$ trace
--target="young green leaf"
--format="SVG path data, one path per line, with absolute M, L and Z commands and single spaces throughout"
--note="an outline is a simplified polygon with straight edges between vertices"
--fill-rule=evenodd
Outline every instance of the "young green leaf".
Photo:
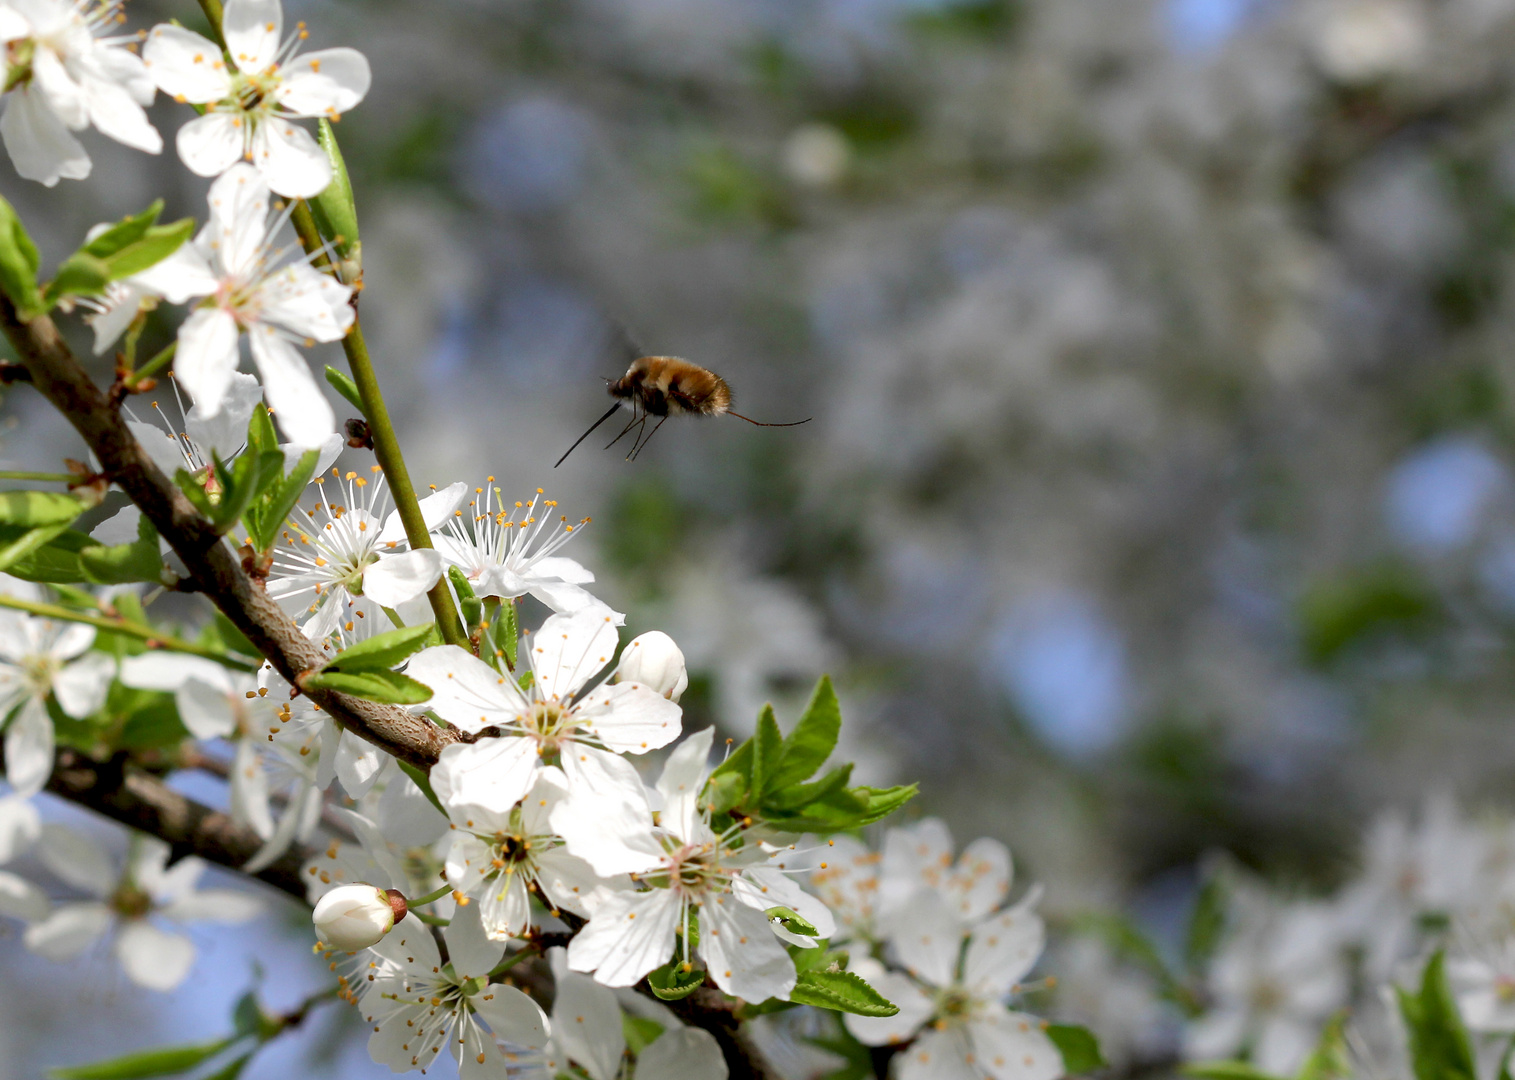
M 258 550 L 266 551 L 273 546 L 290 515 L 312 478 L 319 459 L 319 450 L 311 449 L 303 454 L 291 472 L 280 481 L 270 485 L 244 514 L 243 519 Z
M 763 795 L 772 788 L 771 779 L 778 769 L 783 749 L 783 740 L 771 704 L 766 704 L 760 714 L 752 741 L 754 748 L 750 791 L 756 800 L 760 800 Z
M 422 704 L 432 697 L 431 689 L 418 681 L 397 672 L 385 670 L 369 670 L 358 672 L 328 672 L 324 670 L 304 678 L 304 686 L 309 689 L 327 689 L 370 700 L 393 704 Z
M 506 600 L 503 604 L 499 619 L 492 633 L 499 647 L 504 650 L 507 666 L 513 671 L 517 663 L 519 639 L 520 634 L 516 604 L 514 600 Z
M 795 784 L 780 789 L 772 793 L 766 801 L 767 806 L 787 811 L 798 811 L 811 804 L 826 798 L 845 788 L 850 778 L 853 765 L 848 763 L 830 771 L 821 779 L 811 783 Z
M 1191 970 L 1198 970 L 1207 962 L 1218 944 L 1225 927 L 1227 904 L 1226 887 L 1219 875 L 1211 874 L 1204 882 L 1196 899 L 1189 921 L 1185 939 L 1185 961 Z
M 622 1012 L 622 1027 L 628 1050 L 635 1054 L 639 1053 L 663 1033 L 665 1027 L 655 1021 Z
M 127 246 L 141 239 L 157 220 L 164 206 L 163 199 L 158 199 L 139 214 L 127 217 L 105 229 L 98 235 L 83 246 L 80 250 L 102 260 L 114 255 Z
M 1046 1033 L 1058 1049 L 1063 1059 L 1065 1071 L 1069 1074 L 1087 1073 L 1102 1067 L 1106 1064 L 1099 1047 L 1097 1039 L 1092 1032 L 1081 1026 L 1052 1024 L 1047 1026 Z
M 60 265 L 52 281 L 46 286 L 43 296 L 43 304 L 50 309 L 63 297 L 72 295 L 85 296 L 97 296 L 104 292 L 111 279 L 111 268 L 105 261 L 80 250 L 72 254 Z
M 858 975 L 848 971 L 810 970 L 799 975 L 796 985 L 790 996 L 790 1001 L 836 1011 L 848 1012 L 863 1016 L 886 1017 L 895 1015 L 899 1010 Z
M 7 570 L 23 560 L 27 559 L 48 545 L 66 531 L 70 531 L 66 523 L 31 528 L 15 538 L 7 538 L 0 550 L 0 570 Z
M 1427 962 L 1418 992 L 1414 994 L 1396 987 L 1396 994 L 1407 1032 L 1412 1067 L 1416 1080 L 1475 1080 L 1474 1056 L 1469 1038 L 1451 995 L 1444 969 L 1444 953 L 1438 949 Z
M 343 280 L 353 281 L 360 269 L 361 248 L 355 202 L 348 173 L 332 125 L 324 118 L 319 121 L 318 140 L 332 167 L 332 182 L 309 203 L 321 235 L 330 242 L 343 262 Z
M 791 933 L 808 937 L 817 937 L 820 933 L 817 928 L 789 908 L 781 906 L 766 909 L 765 913 L 770 920 L 776 921 L 786 930 Z
M 163 570 L 158 534 L 145 514 L 139 518 L 137 540 L 127 544 L 108 546 L 95 544 L 81 550 L 77 555 L 84 578 L 95 584 L 121 584 L 140 581 L 160 582 Z
M 696 968 L 684 972 L 682 962 L 676 960 L 655 970 L 648 975 L 649 988 L 660 999 L 670 1001 L 680 1000 L 695 992 L 703 984 L 705 977 L 705 970 Z
M 1345 1080 L 1352 1075 L 1353 1071 L 1347 1055 L 1344 1031 L 1348 1013 L 1344 1010 L 1334 1015 L 1327 1023 L 1314 1049 L 1295 1080 Z
M 328 365 L 325 369 L 325 377 L 328 383 L 335 389 L 355 408 L 359 411 L 360 416 L 365 416 L 360 394 L 353 380 L 347 375 Z
M 1183 1065 L 1180 1070 L 1183 1075 L 1203 1080 L 1283 1080 L 1262 1071 L 1246 1062 L 1240 1061 L 1210 1061 Z
M 322 673 L 341 672 L 349 673 L 387 671 L 423 648 L 442 643 L 434 623 L 425 623 L 384 632 L 351 646 L 335 655 L 322 669 Z
M 85 507 L 82 501 L 75 496 L 52 492 L 15 490 L 0 492 L 0 524 L 24 526 L 29 529 L 44 526 L 70 523 L 82 513 Z
M 56 1080 L 139 1080 L 182 1073 L 210 1059 L 230 1045 L 231 1040 L 223 1039 L 208 1043 L 157 1048 L 132 1052 L 113 1059 L 79 1066 L 51 1069 L 48 1075 Z
M 0 290 L 13 301 L 22 319 L 31 319 L 42 313 L 43 309 L 36 278 L 39 261 L 38 252 L 14 210 L 8 202 L 0 197 Z
M 448 568 L 448 578 L 457 596 L 460 612 L 465 628 L 471 633 L 480 626 L 483 618 L 483 605 L 474 592 L 466 576 L 460 568 L 454 566 Z
M 141 238 L 119 250 L 105 259 L 111 281 L 119 280 L 152 267 L 178 250 L 194 232 L 196 222 L 187 218 L 170 224 L 150 227 Z
M 773 791 L 809 779 L 824 763 L 834 750 L 841 727 L 840 707 L 829 676 L 822 676 L 806 709 L 796 726 L 784 740 L 778 764 L 764 786 L 764 791 Z
M 277 436 L 268 408 L 257 404 L 253 409 L 249 418 L 247 437 L 247 449 L 255 452 L 267 450 L 274 450 L 279 448 Z

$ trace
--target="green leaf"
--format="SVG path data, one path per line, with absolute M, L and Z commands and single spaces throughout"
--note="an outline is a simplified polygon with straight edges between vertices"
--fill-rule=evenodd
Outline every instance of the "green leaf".
M 813 948 L 804 948 L 791 944 L 785 945 L 795 965 L 797 975 L 814 968 L 823 970 L 828 968 L 845 969 L 849 961 L 849 954 L 844 950 L 828 950 L 826 940 L 822 940 Z
M 1344 1032 L 1345 1024 L 1348 1015 L 1346 1011 L 1340 1011 L 1328 1021 L 1316 1046 L 1302 1068 L 1296 1080 L 1347 1080 L 1354 1072 L 1347 1057 Z
M 84 503 L 75 496 L 51 492 L 15 490 L 0 492 L 0 524 L 23 526 L 29 528 L 70 523 L 82 513 L 85 508 Z
M 684 972 L 682 962 L 674 961 L 655 970 L 648 975 L 648 984 L 655 996 L 662 1000 L 669 1001 L 679 1000 L 692 994 L 703 984 L 705 977 L 705 970 L 696 968 Z
M 439 813 L 447 818 L 447 812 L 441 803 L 432 786 L 426 773 L 410 763 L 396 759 L 396 763 L 402 771 L 413 781 Z
M 1053 1024 L 1046 1027 L 1045 1032 L 1057 1047 L 1063 1059 L 1065 1071 L 1070 1074 L 1087 1073 L 1104 1066 L 1106 1062 L 1101 1053 L 1097 1039 L 1092 1032 L 1081 1026 Z
M 814 938 L 820 936 L 818 929 L 789 908 L 781 905 L 766 909 L 765 913 L 770 920 L 777 920 L 784 929 L 791 933 Z
M 127 544 L 108 546 L 98 544 L 85 548 L 78 553 L 78 560 L 85 579 L 95 584 L 121 584 L 140 581 L 161 582 L 163 568 L 158 535 L 150 520 L 145 514 L 139 517 L 137 540 Z
M 424 648 L 442 643 L 434 623 L 425 623 L 385 632 L 358 643 L 336 654 L 322 669 L 322 673 L 387 672 L 397 664 Z
M 1227 890 L 1219 875 L 1212 874 L 1204 882 L 1197 897 L 1190 917 L 1185 940 L 1185 962 L 1191 970 L 1197 970 L 1205 965 L 1216 949 L 1225 927 L 1227 906 Z
M 750 790 L 756 802 L 771 787 L 770 780 L 779 767 L 783 748 L 783 741 L 771 704 L 765 704 L 757 723 L 756 731 L 752 739 L 754 748 Z
M 895 1015 L 899 1010 L 858 975 L 847 971 L 811 970 L 801 974 L 788 1000 L 793 1002 L 865 1016 L 884 1017 Z
M 655 1021 L 622 1012 L 622 1027 L 628 1049 L 638 1054 L 664 1032 L 664 1027 Z
M 518 657 L 519 631 L 518 616 L 515 601 L 506 599 L 503 603 L 501 613 L 494 631 L 495 640 L 504 651 L 508 667 L 514 671 Z
M 163 199 L 158 199 L 142 212 L 125 218 L 109 227 L 83 246 L 80 250 L 90 255 L 103 260 L 116 254 L 129 245 L 141 239 L 156 221 L 164 206 Z
M 49 1076 L 57 1080 L 136 1080 L 185 1072 L 216 1055 L 230 1045 L 231 1040 L 223 1039 L 211 1043 L 157 1048 L 129 1053 L 116 1058 L 90 1064 L 49 1070 Z
M 717 772 L 707 781 L 706 798 L 716 813 L 725 813 L 746 800 L 749 792 L 747 778 L 738 772 L 729 772 L 722 774 Z
M 304 679 L 306 688 L 331 690 L 370 700 L 393 704 L 422 704 L 432 697 L 431 689 L 416 680 L 397 672 L 385 670 L 373 670 L 357 672 L 330 672 L 323 670 Z
M 234 1058 L 225 1066 L 212 1073 L 200 1077 L 199 1080 L 238 1080 L 245 1068 L 259 1050 L 260 1046 L 254 1046 L 253 1048 Z
M 483 605 L 476 595 L 467 578 L 460 568 L 453 566 L 448 569 L 448 578 L 457 596 L 460 612 L 465 629 L 470 635 L 479 628 L 483 620 Z
M 874 1080 L 876 1074 L 869 1048 L 860 1043 L 843 1028 L 836 1038 L 809 1038 L 804 1041 L 844 1059 L 847 1063 L 842 1069 L 824 1076 L 819 1080 Z
M 34 554 L 69 529 L 64 523 L 30 529 L 18 537 L 8 540 L 0 550 L 0 570 L 4 570 Z
M 152 703 L 131 713 L 122 728 L 118 744 L 121 749 L 153 749 L 176 745 L 191 737 L 180 718 L 172 696 L 164 694 L 154 694 Z
M 840 707 L 829 676 L 822 676 L 806 709 L 793 731 L 784 739 L 778 763 L 764 783 L 764 791 L 775 791 L 810 778 L 824 763 L 835 749 L 841 726 Z
M 810 783 L 789 785 L 771 794 L 764 804 L 783 810 L 799 810 L 810 804 L 826 798 L 845 788 L 850 778 L 853 766 L 849 763 L 830 771 L 820 780 Z
M 59 267 L 52 281 L 47 285 L 43 295 L 43 304 L 50 309 L 66 295 L 96 296 L 103 293 L 111 278 L 111 268 L 105 261 L 82 251 L 78 251 L 69 256 Z
M 213 452 L 213 465 L 222 489 L 210 517 L 218 532 L 224 534 L 232 529 L 255 499 L 283 477 L 283 453 L 277 449 L 242 453 L 229 467 Z
M 14 210 L 8 202 L 0 197 L 0 288 L 13 302 L 23 320 L 34 318 L 42 313 L 43 309 L 36 278 L 39 261 L 38 252 Z
M 186 218 L 170 224 L 150 227 L 141 238 L 105 259 L 109 269 L 110 280 L 115 281 L 141 272 L 155 265 L 174 253 L 189 239 L 195 228 L 194 220 Z
M 322 236 L 332 242 L 334 248 L 343 261 L 352 265 L 343 267 L 343 279 L 352 282 L 360 268 L 361 248 L 355 202 L 348 173 L 332 125 L 324 118 L 319 121 L 318 141 L 332 168 L 332 182 L 318 195 L 308 201 Z
M 367 416 L 364 412 L 360 394 L 353 380 L 347 375 L 329 365 L 325 369 L 325 377 L 328 383 L 335 389 L 355 408 L 359 411 L 360 416 Z
M 1186 1076 L 1194 1077 L 1200 1080 L 1282 1080 L 1270 1074 L 1266 1073 L 1243 1061 L 1210 1061 L 1183 1065 L 1180 1070 Z
M 1418 993 L 1413 994 L 1396 987 L 1396 994 L 1407 1031 L 1412 1068 L 1417 1080 L 1475 1080 L 1474 1058 L 1469 1038 L 1453 1001 L 1444 970 L 1444 953 L 1438 949 L 1427 962 Z
M 856 795 L 866 795 L 867 807 L 860 821 L 860 825 L 872 824 L 893 813 L 902 807 L 918 794 L 918 783 L 885 788 L 861 787 L 848 789 L 849 793 Z
M 279 450 L 277 435 L 269 411 L 265 406 L 258 405 L 253 408 L 249 419 L 247 437 L 247 449 L 252 451 Z
M 273 546 L 295 506 L 312 479 L 319 457 L 319 449 L 310 449 L 302 455 L 291 472 L 280 481 L 269 486 L 255 503 L 244 514 L 244 521 L 259 551 L 266 551 Z

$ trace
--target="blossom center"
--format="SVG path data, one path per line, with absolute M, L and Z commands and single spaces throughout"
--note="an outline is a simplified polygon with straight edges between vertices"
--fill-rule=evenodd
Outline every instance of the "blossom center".
M 61 665 L 57 659 L 44 653 L 26 655 L 20 663 L 27 687 L 37 696 L 44 696 L 50 692 L 53 684 L 54 678 Z
M 151 911 L 152 905 L 151 895 L 133 883 L 128 881 L 121 884 L 110 898 L 109 903 L 110 907 L 124 918 L 143 918 Z

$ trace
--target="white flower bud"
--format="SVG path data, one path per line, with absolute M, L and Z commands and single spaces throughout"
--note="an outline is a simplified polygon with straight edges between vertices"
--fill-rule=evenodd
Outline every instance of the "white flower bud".
M 396 890 L 385 891 L 368 884 L 351 884 L 337 887 L 326 893 L 316 904 L 313 913 L 313 922 L 318 939 L 341 951 L 354 952 L 374 945 L 392 929 L 397 917 L 403 917 L 405 900 Z
M 671 638 L 661 631 L 653 631 L 638 636 L 627 645 L 622 654 L 616 673 L 616 682 L 636 682 L 652 689 L 676 703 L 688 685 L 688 677 L 683 654 Z

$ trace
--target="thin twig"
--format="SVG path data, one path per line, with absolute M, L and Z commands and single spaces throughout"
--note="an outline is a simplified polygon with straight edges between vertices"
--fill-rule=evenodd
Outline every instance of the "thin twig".
M 123 619 L 85 613 L 57 605 L 25 600 L 0 593 L 0 607 L 22 611 L 35 616 L 63 621 L 80 623 L 147 642 L 150 648 L 193 655 L 210 660 L 236 670 L 251 672 L 258 670 L 258 664 L 189 642 L 151 627 Z

